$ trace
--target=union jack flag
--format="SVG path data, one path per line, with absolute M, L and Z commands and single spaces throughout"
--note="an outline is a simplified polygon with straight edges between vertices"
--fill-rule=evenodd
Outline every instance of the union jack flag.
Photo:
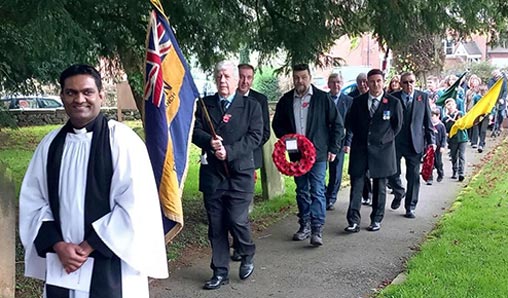
M 151 101 L 155 106 L 159 107 L 164 95 L 164 89 L 169 87 L 165 85 L 161 68 L 161 64 L 165 57 L 170 51 L 173 45 L 172 44 L 170 36 L 171 29 L 167 19 L 162 15 L 154 10 L 151 14 L 152 21 L 150 23 L 149 34 L 147 42 L 145 80 L 144 99 Z
M 167 242 L 171 241 L 183 227 L 183 211 L 181 199 L 188 166 L 188 162 L 194 118 L 195 103 L 199 93 L 191 75 L 189 68 L 167 19 L 163 12 L 160 2 L 156 0 L 150 0 L 156 9 L 150 14 L 150 23 L 148 27 L 145 74 L 144 104 L 145 119 L 144 124 L 146 145 L 150 158 L 155 179 L 158 187 L 162 213 L 163 224 Z

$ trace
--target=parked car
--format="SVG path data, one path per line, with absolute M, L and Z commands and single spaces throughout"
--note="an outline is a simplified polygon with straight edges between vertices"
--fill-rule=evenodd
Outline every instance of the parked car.
M 329 92 L 329 88 L 328 86 L 327 79 L 323 77 L 313 77 L 312 80 L 312 84 L 319 89 L 320 89 L 326 92 Z
M 24 110 L 31 109 L 51 109 L 62 108 L 63 104 L 58 96 L 16 96 L 12 97 L 4 97 L 0 99 L 0 104 L 6 109 L 12 110 L 13 109 L 20 109 Z
M 357 88 L 357 84 L 356 81 L 349 81 L 348 83 L 347 81 L 341 89 L 341 93 L 344 94 L 348 95 L 352 92 Z

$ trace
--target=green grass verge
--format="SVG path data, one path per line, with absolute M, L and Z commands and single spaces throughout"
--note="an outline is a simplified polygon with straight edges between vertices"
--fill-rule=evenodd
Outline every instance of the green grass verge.
M 460 194 L 450 212 L 443 217 L 433 232 L 429 235 L 429 239 L 421 246 L 421 251 L 407 262 L 407 279 L 402 284 L 389 286 L 380 293 L 377 297 L 502 297 L 508 297 L 508 200 L 507 196 L 508 190 L 508 146 L 506 142 L 498 147 L 493 157 L 472 180 Z

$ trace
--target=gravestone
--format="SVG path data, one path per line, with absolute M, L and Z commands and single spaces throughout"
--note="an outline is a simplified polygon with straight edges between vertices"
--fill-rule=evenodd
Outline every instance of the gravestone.
M 15 298 L 15 231 L 16 219 L 15 196 L 14 185 L 5 165 L 0 162 L 0 246 L 0 298 Z
M 263 166 L 261 170 L 262 192 L 263 200 L 268 200 L 280 195 L 284 194 L 285 188 L 284 179 L 282 175 L 278 170 L 273 162 L 272 158 L 272 154 L 274 147 L 274 145 L 277 140 L 272 130 L 271 132 L 270 139 L 264 144 L 263 149 Z

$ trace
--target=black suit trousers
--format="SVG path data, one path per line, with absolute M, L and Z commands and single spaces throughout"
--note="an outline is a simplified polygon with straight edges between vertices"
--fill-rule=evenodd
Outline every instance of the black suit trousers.
M 218 190 L 214 193 L 210 194 L 204 194 L 204 203 L 207 214 L 209 226 L 208 235 L 212 250 L 211 268 L 215 274 L 222 275 L 228 275 L 229 269 L 229 260 L 230 256 L 229 251 L 229 244 L 228 231 L 230 231 L 237 243 L 235 248 L 244 260 L 252 260 L 255 252 L 255 245 L 252 239 L 248 213 L 249 206 L 253 198 L 253 193 L 248 193 L 233 191 Z
M 360 211 L 361 207 L 362 193 L 365 182 L 365 176 L 358 176 L 360 177 L 350 176 L 351 183 L 350 202 L 347 214 L 348 225 L 351 225 L 355 223 L 360 225 L 361 218 Z M 381 222 L 384 216 L 386 197 L 386 188 L 387 178 L 373 178 L 372 201 L 372 211 L 370 215 L 371 223 L 376 222 Z
M 419 196 L 420 180 L 420 169 L 421 159 L 423 155 L 422 153 L 404 153 L 400 151 L 402 150 L 397 150 L 397 173 L 393 176 L 391 176 L 388 180 L 392 187 L 393 191 L 396 197 L 402 197 L 405 191 L 400 178 L 401 172 L 401 160 L 403 156 L 406 164 L 406 176 L 407 184 L 405 202 L 404 206 L 405 206 L 406 211 L 415 210 L 418 200 Z

